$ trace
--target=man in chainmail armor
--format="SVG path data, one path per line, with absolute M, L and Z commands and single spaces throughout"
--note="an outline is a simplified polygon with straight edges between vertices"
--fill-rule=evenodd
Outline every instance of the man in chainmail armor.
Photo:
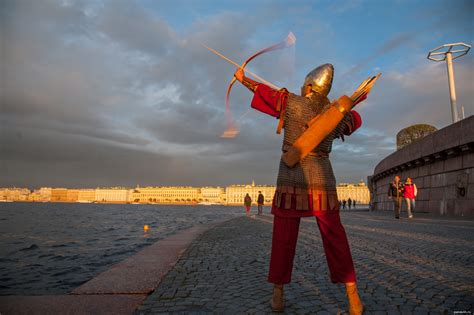
M 350 135 L 361 126 L 361 119 L 359 114 L 353 110 L 348 112 L 334 130 L 309 154 L 293 167 L 289 167 L 281 159 L 277 181 L 277 187 L 274 197 L 271 211 L 274 216 L 271 257 L 268 281 L 274 284 L 271 306 L 273 311 L 284 311 L 283 285 L 291 282 L 291 277 L 300 221 L 301 217 L 315 216 L 321 234 L 332 283 L 345 283 L 349 304 L 349 314 L 362 314 L 364 310 L 357 291 L 356 277 L 351 254 L 345 231 L 340 221 L 336 182 L 329 157 L 334 139 Z M 324 64 L 311 71 L 306 77 L 301 90 L 301 96 L 291 93 L 284 89 L 278 91 L 246 77 L 243 69 L 238 69 L 234 76 L 254 94 L 251 107 L 279 119 L 277 134 L 284 128 L 284 135 L 282 149 L 283 153 L 287 151 L 295 141 L 308 127 L 307 123 L 313 118 L 327 110 L 331 104 L 327 97 L 332 85 L 334 69 L 331 64 Z

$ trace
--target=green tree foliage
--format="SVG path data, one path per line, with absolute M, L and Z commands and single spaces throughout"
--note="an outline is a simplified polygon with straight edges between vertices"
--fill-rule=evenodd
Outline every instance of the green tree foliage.
M 438 129 L 433 126 L 426 124 L 416 124 L 418 125 L 413 125 L 405 128 L 400 131 L 397 135 L 397 150 L 398 150 L 408 145 L 421 139 L 430 134 L 434 133 Z

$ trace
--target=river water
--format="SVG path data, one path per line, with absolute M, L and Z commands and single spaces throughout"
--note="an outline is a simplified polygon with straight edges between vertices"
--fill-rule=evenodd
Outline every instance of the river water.
M 0 295 L 45 295 L 66 294 L 95 276 L 109 268 L 114 264 L 132 255 L 144 247 L 173 234 L 196 225 L 243 215 L 244 207 L 211 206 L 133 205 L 88 204 L 72 203 L 0 203 Z M 149 227 L 148 232 L 144 232 L 143 227 L 146 223 Z

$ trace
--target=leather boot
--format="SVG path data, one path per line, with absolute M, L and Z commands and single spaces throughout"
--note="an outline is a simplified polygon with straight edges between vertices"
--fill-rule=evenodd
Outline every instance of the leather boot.
M 364 307 L 359 297 L 357 287 L 355 283 L 346 283 L 346 293 L 348 298 L 349 306 L 349 314 L 352 315 L 360 315 L 364 313 Z
M 284 300 L 283 285 L 274 285 L 273 290 L 273 294 L 271 302 L 271 307 L 273 312 L 283 312 L 284 308 Z

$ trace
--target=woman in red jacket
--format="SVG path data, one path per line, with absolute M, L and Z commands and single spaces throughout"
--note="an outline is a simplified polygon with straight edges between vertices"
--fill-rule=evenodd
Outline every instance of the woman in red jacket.
M 413 218 L 412 211 L 414 211 L 415 207 L 415 199 L 417 195 L 417 188 L 415 184 L 413 183 L 411 178 L 407 178 L 406 180 L 404 193 L 404 197 L 406 201 L 407 207 L 408 216 L 409 218 Z

